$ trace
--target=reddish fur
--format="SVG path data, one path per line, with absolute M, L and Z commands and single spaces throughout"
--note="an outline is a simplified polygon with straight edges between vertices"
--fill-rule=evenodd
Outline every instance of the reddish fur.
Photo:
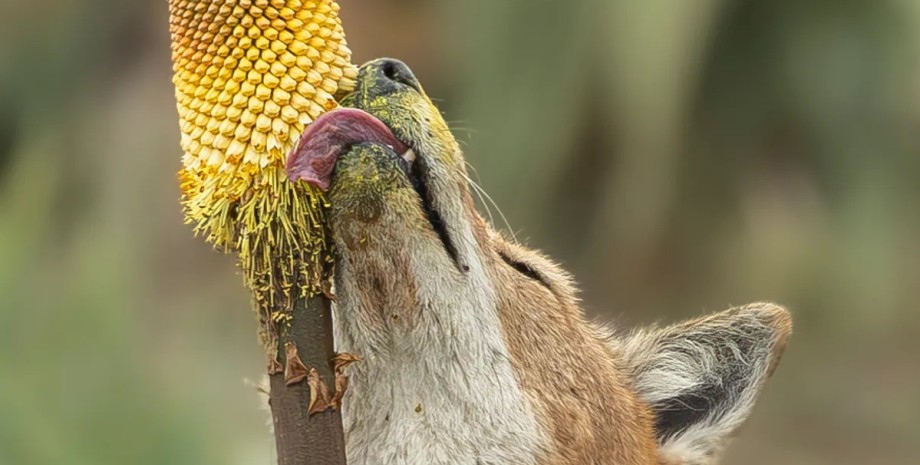
M 650 465 L 657 463 L 657 444 L 654 436 L 651 412 L 630 388 L 618 355 L 584 320 L 566 273 L 538 253 L 511 243 L 492 231 L 475 210 L 467 193 L 466 208 L 474 219 L 475 233 L 483 249 L 490 252 L 484 259 L 485 268 L 495 286 L 503 332 L 520 384 L 528 397 L 553 448 L 540 459 L 540 465 L 591 465 L 595 464 Z M 506 263 L 499 254 L 526 264 L 543 277 L 549 289 L 540 282 L 526 277 Z

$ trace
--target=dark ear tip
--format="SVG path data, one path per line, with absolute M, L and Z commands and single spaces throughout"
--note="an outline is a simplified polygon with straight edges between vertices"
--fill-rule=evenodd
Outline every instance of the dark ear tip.
M 747 308 L 753 311 L 755 317 L 764 324 L 772 328 L 776 331 L 777 342 L 784 344 L 790 335 L 792 331 L 793 324 L 791 315 L 789 311 L 783 307 L 776 304 L 765 302 L 761 302 L 748 305 Z
M 793 325 L 790 312 L 783 307 L 769 302 L 760 302 L 747 305 L 741 309 L 743 311 L 750 312 L 752 316 L 765 325 L 774 330 L 774 340 L 773 353 L 768 371 L 768 376 L 772 374 L 781 359 L 789 338 L 791 334 Z

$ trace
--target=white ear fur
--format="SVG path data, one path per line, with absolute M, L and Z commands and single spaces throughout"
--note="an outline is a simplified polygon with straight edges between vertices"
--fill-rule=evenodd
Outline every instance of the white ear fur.
M 660 329 L 640 331 L 620 341 L 636 391 L 653 409 L 661 457 L 685 465 L 701 465 L 713 463 L 733 433 L 747 418 L 764 383 L 778 363 L 791 330 L 791 317 L 785 309 L 769 303 L 758 303 L 732 309 L 699 319 Z

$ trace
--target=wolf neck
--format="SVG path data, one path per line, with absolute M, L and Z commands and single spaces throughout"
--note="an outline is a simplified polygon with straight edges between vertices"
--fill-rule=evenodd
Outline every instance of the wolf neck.
M 339 351 L 354 353 L 365 359 L 349 369 L 350 385 L 345 398 L 343 412 L 350 463 L 395 463 L 426 464 L 449 463 L 506 463 L 511 458 L 522 464 L 534 463 L 542 442 L 537 420 L 517 382 L 501 330 L 494 288 L 483 269 L 477 244 L 469 230 L 456 235 L 465 256 L 466 272 L 445 264 L 444 253 L 437 241 L 418 235 L 384 238 L 401 242 L 389 253 L 362 255 L 362 267 L 344 257 L 336 272 L 336 337 Z M 385 281 L 386 276 L 408 277 L 406 282 Z M 383 286 L 378 292 L 366 287 Z

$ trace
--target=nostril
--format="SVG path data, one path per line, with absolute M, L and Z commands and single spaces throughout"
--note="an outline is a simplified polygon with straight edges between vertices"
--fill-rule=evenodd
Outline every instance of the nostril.
M 397 81 L 397 73 L 395 64 L 392 60 L 388 60 L 384 62 L 382 70 L 386 78 L 390 80 Z
M 380 69 L 384 77 L 388 80 L 406 85 L 420 92 L 421 90 L 418 81 L 410 69 L 403 62 L 393 59 L 383 59 Z

